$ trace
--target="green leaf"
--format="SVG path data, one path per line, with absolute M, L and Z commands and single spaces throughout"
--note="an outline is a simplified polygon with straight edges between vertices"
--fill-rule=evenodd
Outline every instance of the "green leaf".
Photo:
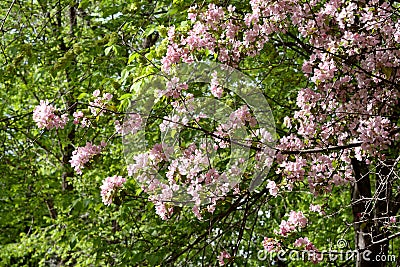
M 168 10 L 167 14 L 171 16 L 174 15 L 179 12 L 179 9 L 175 7 L 176 8 L 172 8 Z
M 129 76 L 130 73 L 129 70 L 125 69 L 123 69 L 121 75 L 121 81 L 122 83 L 126 81 L 126 80 Z
M 113 45 L 108 47 L 105 49 L 105 54 L 106 56 L 111 52 L 109 51 L 113 50 L 114 46 Z
M 78 7 L 81 9 L 85 9 L 89 6 L 90 2 L 89 0 L 81 0 L 81 2 L 80 2 Z
M 119 97 L 118 100 L 122 100 L 127 99 L 132 97 L 132 94 L 130 93 L 126 93 L 128 94 L 125 94 Z
M 147 37 L 151 35 L 156 29 L 156 26 L 154 25 L 150 25 L 150 26 L 146 28 L 145 32 L 142 34 Z
M 88 96 L 88 94 L 86 93 L 80 93 L 78 97 L 76 98 L 79 100 L 84 98 Z
M 136 53 L 133 53 L 129 56 L 127 64 L 129 64 L 133 61 L 137 59 L 137 58 L 141 56 L 139 54 L 135 52 Z

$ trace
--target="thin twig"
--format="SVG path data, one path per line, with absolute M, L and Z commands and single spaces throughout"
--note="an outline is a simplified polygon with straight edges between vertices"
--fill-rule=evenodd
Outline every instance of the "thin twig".
M 10 6 L 5 16 L 2 20 L 2 24 L 0 28 L 0 31 L 3 32 L 4 30 L 5 21 L 6 21 L 16 1 L 17 0 L 13 0 L 13 1 Z

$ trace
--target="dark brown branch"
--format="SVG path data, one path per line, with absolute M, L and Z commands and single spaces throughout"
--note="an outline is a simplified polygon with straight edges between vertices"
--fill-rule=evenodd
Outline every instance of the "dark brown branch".
M 291 151 L 285 150 L 277 150 L 282 154 L 286 154 L 290 155 L 295 154 L 305 154 L 318 153 L 334 151 L 339 150 L 347 149 L 361 146 L 362 144 L 362 142 L 354 142 L 356 143 L 352 143 L 345 145 L 334 146 L 323 148 L 312 149 L 298 150 L 289 150 Z
M 0 32 L 4 32 L 4 26 L 7 19 L 16 1 L 17 0 L 13 0 L 13 1 L 10 6 L 5 16 L 2 20 L 2 24 L 0 28 Z
M 50 217 L 55 220 L 56 218 L 57 220 L 57 213 L 54 207 L 54 203 L 52 199 L 50 198 L 48 199 L 46 199 L 45 202 L 49 212 Z

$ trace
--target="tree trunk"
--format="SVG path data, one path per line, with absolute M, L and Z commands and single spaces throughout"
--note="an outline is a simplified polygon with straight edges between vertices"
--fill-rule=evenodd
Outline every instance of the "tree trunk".
M 73 186 L 71 182 L 68 178 L 74 176 L 74 172 L 70 166 L 69 161 L 71 159 L 74 149 L 73 144 L 75 140 L 75 128 L 73 128 L 68 134 L 69 143 L 66 148 L 63 156 L 62 163 L 63 161 L 63 166 L 65 170 L 62 175 L 62 190 L 65 191 L 65 190 L 69 191 L 73 190 Z M 74 33 L 74 29 L 77 25 L 77 18 L 76 11 L 77 5 L 75 4 L 70 6 L 69 13 L 69 23 L 70 29 L 69 33 L 73 38 Z M 76 107 L 75 100 L 72 95 L 66 93 L 65 97 L 69 115 L 72 118 L 75 111 L 76 111 Z M 68 70 L 66 70 L 65 73 L 67 81 L 69 82 L 71 81 Z M 63 45 L 61 47 L 65 54 L 68 50 L 63 41 Z
M 387 230 L 383 227 L 388 220 L 389 216 L 389 201 L 391 193 L 391 183 L 389 178 L 390 168 L 386 165 L 378 165 L 376 172 L 376 180 L 374 197 L 372 197 L 370 175 L 366 163 L 353 159 L 352 164 L 355 177 L 356 180 L 352 187 L 352 208 L 354 223 L 356 249 L 358 253 L 356 260 L 356 267 L 382 267 L 386 266 L 386 261 L 379 261 L 383 254 L 386 259 L 388 254 L 389 241 L 387 238 L 389 234 Z

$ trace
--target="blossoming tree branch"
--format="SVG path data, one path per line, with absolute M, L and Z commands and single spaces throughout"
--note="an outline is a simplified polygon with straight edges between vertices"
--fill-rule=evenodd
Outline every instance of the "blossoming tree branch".
M 157 3 L 148 14 L 158 26 L 150 25 L 142 31 L 143 44 L 125 37 L 138 28 L 129 22 L 121 24 L 104 48 L 104 56 L 124 57 L 124 65 L 95 87 L 90 85 L 79 95 L 60 90 L 59 98 L 49 94 L 40 94 L 33 109 L 32 118 L 40 134 L 34 139 L 39 147 L 44 134 L 66 139 L 58 164 L 62 165 L 63 189 L 83 193 L 86 179 L 96 179 L 97 198 L 104 204 L 99 210 L 132 215 L 130 219 L 112 218 L 112 232 L 116 236 L 131 230 L 139 240 L 158 227 L 179 227 L 189 222 L 200 226 L 173 252 L 162 249 L 169 241 L 152 248 L 150 240 L 144 239 L 134 257 L 136 262 L 151 264 L 149 259 L 139 256 L 147 250 L 155 252 L 158 258 L 153 264 L 236 265 L 304 264 L 279 257 L 282 251 L 306 252 L 308 256 L 301 261 L 330 265 L 352 262 L 357 266 L 391 266 L 390 255 L 399 249 L 397 221 L 400 207 L 399 177 L 400 97 L 400 3 L 395 1 L 342 1 L 253 0 L 249 2 L 203 3 L 184 3 L 178 8 L 157 10 Z M 148 216 L 155 212 L 159 221 L 147 229 L 134 222 L 143 211 Z M 70 73 L 66 67 L 64 75 L 72 91 L 78 80 L 84 81 L 89 78 Z M 101 162 L 118 158 L 121 163 L 103 171 Z M 368 257 L 343 258 L 346 251 L 361 253 L 368 251 Z M 165 22 L 173 11 L 183 15 L 179 21 Z M 54 204 L 46 197 L 47 206 L 55 221 Z M 80 62 L 76 45 L 68 51 L 75 51 L 75 61 Z M 262 249 L 269 258 L 256 257 Z M 131 203 L 142 208 L 133 212 Z M 70 30 L 76 29 L 71 19 Z M 130 248 L 136 247 L 125 239 Z

